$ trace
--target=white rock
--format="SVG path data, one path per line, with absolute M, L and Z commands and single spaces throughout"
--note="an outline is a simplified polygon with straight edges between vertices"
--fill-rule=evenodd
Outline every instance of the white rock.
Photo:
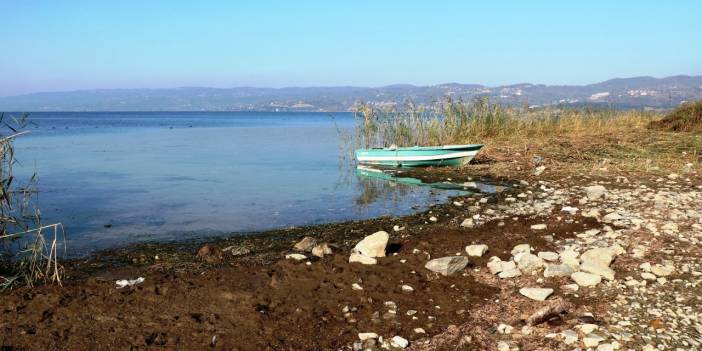
M 468 255 L 471 256 L 478 257 L 482 257 L 488 250 L 488 246 L 483 244 L 479 244 L 477 245 L 472 245 L 466 246 L 465 250 Z
M 537 256 L 542 259 L 550 262 L 557 261 L 559 258 L 559 254 L 554 252 L 546 251 L 542 252 L 539 252 Z
M 508 269 L 500 272 L 499 274 L 498 272 L 498 277 L 504 279 L 511 278 L 519 276 L 521 276 L 521 271 L 517 268 L 511 268 L 513 269 Z
M 589 261 L 593 263 L 601 266 L 608 267 L 616 256 L 616 249 L 609 247 L 605 248 L 596 248 L 585 251 L 580 257 L 581 261 L 584 262 Z
M 587 323 L 588 324 L 583 324 L 576 326 L 583 334 L 589 334 L 593 332 L 598 329 L 599 329 L 599 326 L 595 324 Z
M 306 236 L 297 243 L 294 246 L 295 249 L 301 251 L 308 252 L 312 250 L 317 244 L 316 239 L 312 238 L 313 237 Z
M 409 345 L 409 341 L 406 339 L 402 337 L 398 336 L 394 336 L 391 340 L 390 342 L 393 347 L 404 349 L 405 348 Z
M 585 335 L 583 339 L 583 344 L 587 347 L 593 347 L 597 346 L 600 342 L 605 340 L 604 338 L 596 334 L 592 333 Z
M 418 334 L 424 334 L 427 332 L 422 328 L 414 328 L 414 332 Z
M 498 333 L 503 334 L 511 334 L 513 330 L 513 327 L 509 325 L 502 323 L 500 323 L 497 328 Z
M 432 216 L 428 219 L 432 222 L 436 222 L 439 220 L 434 216 Z
M 370 257 L 368 257 L 356 252 L 352 252 L 349 258 L 349 263 L 359 263 L 367 265 L 372 265 L 377 264 L 377 259 Z
M 574 330 L 568 329 L 569 330 L 565 330 L 560 334 L 564 337 L 564 342 L 566 345 L 570 345 L 576 343 L 578 340 L 578 334 Z
M 671 275 L 675 270 L 675 268 L 671 266 L 666 266 L 656 265 L 652 267 L 651 268 L 651 273 L 655 274 L 656 276 L 663 277 Z
M 518 268 L 524 273 L 529 273 L 540 270 L 541 268 L 545 266 L 545 262 L 540 258 L 535 255 L 528 253 L 524 253 L 519 257 L 518 264 Z
M 534 230 L 543 230 L 547 229 L 547 225 L 545 224 L 534 224 L 536 225 L 531 225 L 531 229 Z
M 389 234 L 384 231 L 379 231 L 366 237 L 358 243 L 356 245 L 353 250 L 358 253 L 367 257 L 385 257 L 386 255 L 385 251 L 389 240 Z
M 554 290 L 550 288 L 521 288 L 519 291 L 522 295 L 534 300 L 543 301 L 547 298 L 552 294 Z
M 393 230 L 396 232 L 398 232 L 404 230 L 405 228 L 398 225 L 394 225 L 396 226 L 393 226 Z
M 472 218 L 466 218 L 461 224 L 462 227 L 471 228 L 475 227 L 474 226 L 474 222 Z
M 362 341 L 368 340 L 371 339 L 377 339 L 379 335 L 373 332 L 367 332 L 365 333 L 360 333 L 358 334 L 358 338 Z
M 561 212 L 566 212 L 572 215 L 576 214 L 579 209 L 576 207 L 564 206 L 563 208 L 562 206 Z
M 520 253 L 530 253 L 531 251 L 532 250 L 530 245 L 528 244 L 520 244 L 518 245 L 517 245 L 512 249 L 511 254 L 514 256 Z
M 579 290 L 579 286 L 576 284 L 565 284 L 567 285 L 562 285 L 560 288 L 565 291 L 573 292 L 577 292 Z
M 615 271 L 608 267 L 597 264 L 590 261 L 583 261 L 580 266 L 580 270 L 589 273 L 596 274 L 608 280 L 614 280 L 615 276 Z
M 644 262 L 638 267 L 645 272 L 651 272 L 652 265 L 650 263 L 646 262 Z
M 326 243 L 321 243 L 323 244 L 316 245 L 311 251 L 312 255 L 322 258 L 326 255 L 332 254 L 332 250 L 330 246 Z
M 544 271 L 544 277 L 566 277 L 571 275 L 575 271 L 570 266 L 563 264 L 558 265 L 556 264 L 549 264 Z
M 646 280 L 653 281 L 654 281 L 658 278 L 653 274 L 648 272 L 642 272 L 641 275 L 642 278 Z
M 596 351 L 614 351 L 615 349 L 612 344 L 606 343 L 605 344 L 601 344 L 597 347 Z
M 499 341 L 497 345 L 497 350 L 500 351 L 510 351 L 510 346 L 507 342 L 503 341 Z
M 357 283 L 353 283 L 352 285 L 352 289 L 358 291 L 363 290 L 363 287 Z
M 414 288 L 408 285 L 402 285 L 401 288 L 402 291 L 405 292 L 413 292 L 414 290 Z
M 302 254 L 292 253 L 293 254 L 289 254 L 285 255 L 285 258 L 288 259 L 292 259 L 297 261 L 304 260 L 307 258 L 306 256 Z
M 601 282 L 601 276 L 594 274 L 583 272 L 576 272 L 571 275 L 571 279 L 577 283 L 580 286 L 590 287 L 595 286 Z
M 584 188 L 588 200 L 597 200 L 603 197 L 607 191 L 607 190 L 604 186 L 600 185 L 592 185 L 594 186 L 589 186 Z
M 450 275 L 462 270 L 466 267 L 469 262 L 467 257 L 461 256 L 449 256 L 431 260 L 426 263 L 425 268 L 434 272 L 439 273 L 446 276 Z

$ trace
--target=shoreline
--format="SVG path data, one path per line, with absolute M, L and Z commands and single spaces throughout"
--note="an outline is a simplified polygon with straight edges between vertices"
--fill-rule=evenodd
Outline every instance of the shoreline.
M 67 262 L 63 287 L 51 285 L 15 289 L 4 294 L 7 306 L 0 322 L 10 327 L 0 332 L 10 349 L 166 348 L 240 350 L 363 350 L 402 349 L 391 344 L 396 336 L 408 341 L 410 350 L 498 349 L 503 350 L 569 350 L 582 345 L 640 349 L 647 345 L 686 346 L 702 345 L 694 330 L 701 317 L 688 309 L 696 304 L 702 271 L 702 220 L 693 215 L 702 211 L 702 178 L 697 165 L 680 176 L 661 169 L 643 173 L 596 169 L 580 172 L 556 163 L 541 174 L 526 156 L 518 163 L 481 162 L 461 169 L 433 169 L 423 178 L 428 181 L 466 181 L 483 176 L 515 185 L 505 192 L 459 196 L 411 216 L 378 218 L 264 232 L 215 240 L 144 244 L 98 253 L 92 258 Z M 579 261 L 590 249 L 619 247 L 617 255 L 601 274 L 614 274 L 614 280 L 600 277 L 593 287 L 568 276 L 545 276 L 546 269 L 565 269 L 566 259 L 565 251 L 574 250 Z M 378 258 L 375 266 L 349 262 L 351 250 L 362 238 L 382 230 L 390 234 L 386 257 Z M 431 258 L 465 256 L 469 264 L 461 272 L 445 277 L 424 267 Z M 494 262 L 514 263 L 520 255 L 515 249 L 527 243 L 538 268 L 518 264 L 509 274 L 493 274 Z M 307 235 L 330 246 L 333 253 L 319 258 L 293 247 Z M 541 324 L 526 323 L 535 312 L 562 302 L 565 311 Z M 680 308 L 688 312 L 680 321 L 646 315 L 652 309 Z M 538 288 L 552 291 L 544 301 L 527 298 L 522 292 L 524 288 Z M 144 277 L 144 282 L 118 290 L 114 284 L 117 280 Z M 466 246 L 487 245 L 487 253 L 481 256 L 467 256 Z M 605 187 L 603 194 L 591 200 L 587 188 L 594 185 Z M 376 333 L 378 338 L 359 340 L 361 333 Z M 573 213 L 561 211 L 568 206 L 580 208 Z M 305 255 L 299 261 L 288 254 Z M 675 342 L 665 338 L 677 334 Z M 470 217 L 472 224 L 461 225 Z

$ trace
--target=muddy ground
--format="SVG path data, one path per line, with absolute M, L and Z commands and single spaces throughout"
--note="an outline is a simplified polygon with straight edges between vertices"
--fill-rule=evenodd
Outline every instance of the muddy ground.
M 196 255 L 202 243 L 153 244 L 100 253 L 88 259 L 66 263 L 66 276 L 62 286 L 52 285 L 17 289 L 4 293 L 0 318 L 0 346 L 5 350 L 183 349 L 188 350 L 351 350 L 361 332 L 373 332 L 387 338 L 398 335 L 408 339 L 411 346 L 421 340 L 433 340 L 428 349 L 496 350 L 497 324 L 506 323 L 518 330 L 524 325 L 524 319 L 544 304 L 518 294 L 519 287 L 538 285 L 558 290 L 561 285 L 572 283 L 568 277 L 543 280 L 537 275 L 525 275 L 511 279 L 500 279 L 486 270 L 487 258 L 494 255 L 507 260 L 514 245 L 528 243 L 537 251 L 557 251 L 556 242 L 572 239 L 578 233 L 601 226 L 597 219 L 576 215 L 565 221 L 557 210 L 540 216 L 526 215 L 490 221 L 473 228 L 464 228 L 459 223 L 469 216 L 467 206 L 487 196 L 479 194 L 458 198 L 419 214 L 400 218 L 386 218 L 286 230 L 211 242 L 212 250 L 208 255 Z M 538 327 L 545 328 L 577 324 L 584 318 L 593 324 L 603 323 L 597 318 L 608 308 L 609 300 L 588 295 L 562 294 L 570 307 L 566 313 Z M 487 244 L 490 252 L 482 257 L 472 257 L 464 273 L 445 277 L 427 270 L 423 266 L 431 258 L 464 254 L 463 247 L 474 243 Z M 379 230 L 390 232 L 388 256 L 369 266 L 348 262 L 350 248 L 362 238 Z M 283 258 L 304 235 L 332 245 L 333 255 L 299 261 Z M 555 339 L 525 336 L 516 340 L 521 349 L 571 349 Z M 539 186 L 532 178 L 532 185 L 502 192 L 488 198 L 488 206 L 510 206 L 506 198 Z M 145 277 L 145 283 L 121 289 L 116 289 L 115 280 L 139 277 Z M 592 183 L 593 179 L 576 177 L 568 180 L 573 186 Z M 441 174 L 458 182 L 468 177 L 460 173 Z M 533 224 L 547 224 L 548 234 L 530 229 Z M 462 335 L 442 343 L 440 339 L 453 333 Z M 403 291 L 402 285 L 410 285 L 415 291 Z M 364 290 L 353 290 L 353 283 L 360 285 Z M 393 232 L 395 224 L 405 229 Z M 458 207 L 453 201 L 467 204 Z

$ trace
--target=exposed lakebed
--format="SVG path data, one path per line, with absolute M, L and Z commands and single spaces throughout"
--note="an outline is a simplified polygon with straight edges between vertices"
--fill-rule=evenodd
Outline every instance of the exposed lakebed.
M 69 254 L 74 255 L 141 242 L 191 239 L 369 218 L 387 215 L 398 216 L 425 210 L 429 205 L 469 191 L 493 191 L 493 187 L 467 188 L 460 184 L 418 184 L 405 181 L 402 175 L 390 173 L 383 177 L 370 176 L 347 165 L 340 157 L 338 128 L 352 130 L 352 116 L 347 113 L 265 113 L 186 113 L 164 112 L 142 113 L 104 113 L 36 113 L 31 115 L 31 133 L 17 140 L 17 154 L 21 164 L 15 170 L 20 179 L 25 179 L 35 171 L 39 174 L 39 202 L 44 222 L 62 222 L 66 229 Z

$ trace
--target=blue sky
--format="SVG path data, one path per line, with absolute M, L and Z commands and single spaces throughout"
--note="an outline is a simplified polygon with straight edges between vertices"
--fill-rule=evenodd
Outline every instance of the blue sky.
M 0 0 L 1 23 L 0 38 L 0 96 L 32 92 L 103 88 L 145 88 L 191 86 L 231 87 L 236 86 L 318 86 L 341 85 L 377 86 L 398 83 L 424 85 L 452 82 L 498 85 L 525 82 L 552 84 L 588 84 L 615 77 L 650 75 L 659 77 L 679 74 L 702 75 L 702 1 L 498 1 L 278 1 L 94 1 L 32 1 Z

